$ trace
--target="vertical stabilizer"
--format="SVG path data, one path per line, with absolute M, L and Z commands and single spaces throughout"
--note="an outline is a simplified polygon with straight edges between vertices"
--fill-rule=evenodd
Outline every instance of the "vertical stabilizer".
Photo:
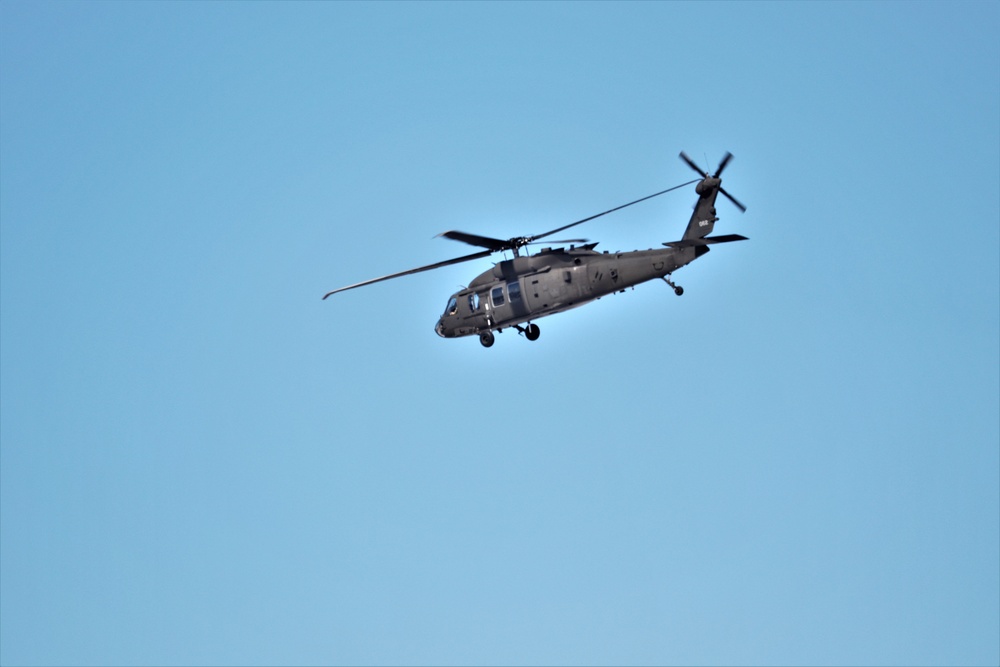
M 712 233 L 715 223 L 718 219 L 716 212 L 715 203 L 721 183 L 719 178 L 707 177 L 697 184 L 696 188 L 699 198 L 695 205 L 691 218 L 683 236 L 683 240 L 689 240 L 702 238 Z

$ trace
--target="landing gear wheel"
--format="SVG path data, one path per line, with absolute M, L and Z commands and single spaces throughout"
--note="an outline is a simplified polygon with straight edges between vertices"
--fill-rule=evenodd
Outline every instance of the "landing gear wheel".
M 677 285 L 674 289 L 676 295 L 679 296 L 683 295 L 684 291 L 683 287 Z
M 530 341 L 533 341 L 538 339 L 540 335 L 540 328 L 535 324 L 530 324 L 526 327 L 525 334 L 526 338 Z
M 494 333 L 488 330 L 480 333 L 480 343 L 485 347 L 490 347 L 494 344 L 495 340 Z

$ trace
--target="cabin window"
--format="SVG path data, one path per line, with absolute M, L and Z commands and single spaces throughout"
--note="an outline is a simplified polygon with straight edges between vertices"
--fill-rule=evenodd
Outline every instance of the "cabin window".
M 503 290 L 503 286 L 498 286 L 492 289 L 492 299 L 494 307 L 502 306 L 505 303 Z
M 512 282 L 507 285 L 507 290 L 509 298 L 512 302 L 520 300 L 521 296 L 521 290 L 519 282 Z
M 445 311 L 447 315 L 453 315 L 457 312 L 458 304 L 457 297 L 452 296 L 449 301 Z

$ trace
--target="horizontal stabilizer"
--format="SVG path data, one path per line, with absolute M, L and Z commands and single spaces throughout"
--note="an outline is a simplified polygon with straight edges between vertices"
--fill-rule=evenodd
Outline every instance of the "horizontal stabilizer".
M 749 239 L 741 235 L 733 234 L 710 237 L 696 238 L 679 241 L 662 243 L 666 246 L 674 248 L 682 248 L 745 240 Z

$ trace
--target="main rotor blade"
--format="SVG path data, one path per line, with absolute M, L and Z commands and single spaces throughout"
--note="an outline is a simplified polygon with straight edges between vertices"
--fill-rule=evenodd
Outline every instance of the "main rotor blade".
M 334 290 L 325 294 L 322 298 L 326 299 L 333 294 L 387 280 L 455 264 L 482 258 L 492 255 L 493 251 L 484 251 L 432 264 L 384 276 L 368 280 Z
M 697 179 L 664 190 L 633 201 L 577 221 L 561 227 L 539 234 L 527 238 L 526 241 L 531 242 L 576 226 L 630 206 L 647 200 L 691 184 L 697 182 Z
M 438 237 L 442 237 L 466 243 L 472 245 L 487 248 L 494 252 L 500 251 L 508 248 L 511 242 L 507 241 L 458 231 L 448 231 L 438 235 Z
M 549 243 L 558 245 L 559 244 L 584 244 L 589 242 L 589 239 L 567 239 L 563 240 L 556 240 L 534 241 L 529 242 L 529 244 L 534 244 Z
M 726 154 L 720 163 L 713 178 L 719 178 L 725 168 L 733 156 L 728 150 Z
M 702 178 L 707 178 L 708 174 L 704 171 L 689 157 L 681 150 L 679 157 L 691 168 L 702 176 Z
M 747 209 L 745 205 L 744 205 L 727 192 L 726 190 L 720 187 L 719 191 L 726 197 L 743 212 L 745 213 Z

